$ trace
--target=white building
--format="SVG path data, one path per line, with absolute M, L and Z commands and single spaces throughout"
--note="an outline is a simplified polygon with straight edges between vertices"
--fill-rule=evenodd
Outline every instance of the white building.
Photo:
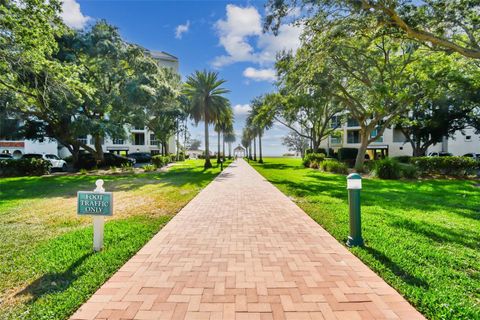
M 111 152 L 124 155 L 135 152 L 146 152 L 154 154 L 158 154 L 163 150 L 159 143 L 155 138 L 154 134 L 144 127 L 132 127 L 126 129 L 126 139 L 112 139 L 107 137 L 102 145 L 104 152 Z M 9 153 L 19 158 L 22 154 L 29 153 L 54 154 L 64 158 L 70 155 L 68 149 L 60 144 L 55 139 L 47 139 L 43 142 L 28 140 L 12 140 L 8 139 L 0 140 L 0 153 Z M 161 66 L 173 69 L 178 74 L 179 63 L 178 59 L 172 55 L 161 51 L 150 51 L 151 56 L 158 61 Z M 168 142 L 168 153 L 176 153 L 176 144 L 173 135 Z M 93 147 L 94 142 L 91 135 L 78 138 L 88 145 Z
M 411 145 L 403 134 L 399 129 L 391 128 L 386 128 L 382 136 L 368 146 L 367 153 L 370 159 L 380 155 L 387 156 L 411 156 L 413 152 Z M 436 144 L 428 148 L 427 153 L 434 152 L 449 152 L 456 156 L 461 156 L 467 153 L 480 153 L 480 135 L 475 133 L 474 128 L 468 128 L 462 131 L 457 131 L 454 136 Z M 360 148 L 360 128 L 356 120 L 350 118 L 337 129 L 341 132 L 340 137 L 329 137 L 323 141 L 320 146 L 322 148 L 331 148 L 335 150 L 342 148 Z M 377 136 L 374 130 L 372 137 Z

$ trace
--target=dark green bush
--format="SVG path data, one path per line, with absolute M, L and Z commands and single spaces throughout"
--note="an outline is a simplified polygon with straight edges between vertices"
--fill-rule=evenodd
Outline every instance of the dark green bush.
M 413 156 L 394 156 L 396 157 L 391 157 L 401 163 L 405 163 L 406 164 L 410 163 L 410 161 L 412 157 Z
M 387 158 L 375 161 L 375 165 L 374 170 L 376 176 L 382 179 L 399 179 L 401 176 L 401 170 L 400 163 L 396 160 L 392 158 Z
M 68 163 L 73 163 L 73 156 L 69 155 L 71 156 L 68 156 L 65 158 L 62 159 Z
M 428 174 L 440 174 L 457 176 L 461 176 L 465 175 L 472 174 L 480 168 L 479 162 L 471 158 L 466 157 L 450 156 L 445 157 L 416 157 L 411 159 L 411 163 L 417 167 L 421 173 Z
M 33 159 L 4 160 L 0 160 L 0 176 L 18 176 L 41 175 L 47 174 L 50 172 L 51 164 L 49 161 L 42 159 L 31 158 Z
M 419 174 L 418 169 L 415 165 L 404 163 L 399 163 L 400 166 L 401 176 L 408 179 L 415 179 L 417 178 Z
M 338 160 L 342 161 L 347 160 L 355 160 L 357 156 L 358 152 L 358 149 L 356 148 L 339 148 L 338 151 Z
M 171 154 L 167 157 L 169 157 L 169 163 L 177 161 L 176 160 L 176 154 Z
M 170 156 L 165 156 L 157 155 L 152 157 L 152 163 L 158 168 L 160 168 L 166 165 L 170 162 Z
M 303 159 L 303 163 L 304 167 L 310 167 L 310 166 L 312 162 L 316 162 L 319 163 L 323 161 L 325 157 L 325 154 L 313 153 L 308 153 L 310 154 L 306 154 Z
M 327 155 L 327 149 L 323 148 L 318 148 L 316 153 L 322 153 L 326 155 Z M 328 153 L 331 158 L 334 154 L 334 150 L 331 148 L 329 148 Z
M 333 159 L 329 159 L 324 161 L 320 163 L 320 169 L 323 171 L 341 174 L 347 174 L 348 172 L 348 168 L 346 164 Z

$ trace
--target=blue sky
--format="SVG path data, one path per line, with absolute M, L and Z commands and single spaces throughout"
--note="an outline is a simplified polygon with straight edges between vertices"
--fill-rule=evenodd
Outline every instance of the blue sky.
M 290 25 L 281 26 L 279 37 L 262 33 L 262 19 L 264 15 L 264 1 L 130 1 L 64 0 L 62 16 L 67 24 L 78 29 L 85 27 L 99 19 L 103 19 L 119 28 L 121 34 L 125 40 L 152 50 L 165 51 L 179 58 L 181 74 L 184 78 L 193 71 L 199 69 L 209 69 L 218 71 L 221 77 L 227 80 L 225 86 L 232 91 L 228 96 L 235 110 L 235 127 L 238 142 L 251 99 L 256 96 L 273 90 L 274 73 L 273 66 L 276 52 L 283 49 L 295 49 L 299 44 L 300 28 Z M 279 155 L 288 151 L 281 144 L 281 137 L 289 132 L 278 124 L 265 134 L 263 141 L 265 155 Z M 191 126 L 191 137 L 203 140 L 202 127 Z M 212 131 L 212 139 L 211 147 L 215 146 L 216 137 Z

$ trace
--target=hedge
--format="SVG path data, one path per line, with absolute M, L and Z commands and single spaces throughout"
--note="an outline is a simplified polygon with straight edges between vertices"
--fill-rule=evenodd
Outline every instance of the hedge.
M 157 155 L 152 157 L 152 163 L 158 168 L 160 168 L 166 165 L 171 162 L 171 157 L 169 156 L 165 156 Z
M 401 170 L 400 163 L 396 160 L 392 158 L 387 158 L 375 161 L 373 170 L 376 176 L 382 179 L 399 179 L 401 176 Z
M 410 163 L 410 162 L 412 158 L 412 156 L 394 156 L 396 157 L 391 157 L 401 163 L 405 163 L 406 164 Z
M 317 163 L 317 165 L 313 165 L 318 167 L 318 164 L 324 160 L 325 158 L 325 154 L 321 153 L 308 153 L 310 154 L 306 154 L 303 159 L 303 163 L 304 167 L 311 167 L 313 163 Z
M 5 160 L 0 160 L 0 175 L 5 177 L 10 176 L 20 176 L 39 175 L 50 174 L 51 163 L 47 160 L 41 159 L 32 158 L 32 159 Z
M 445 157 L 416 157 L 411 159 L 410 162 L 418 168 L 421 173 L 428 174 L 440 174 L 457 176 L 461 176 L 465 175 L 472 174 L 480 168 L 480 162 L 468 157 L 450 156 Z
M 348 172 L 348 168 L 346 164 L 333 159 L 328 159 L 320 163 L 320 169 L 323 171 L 341 174 L 347 174 Z

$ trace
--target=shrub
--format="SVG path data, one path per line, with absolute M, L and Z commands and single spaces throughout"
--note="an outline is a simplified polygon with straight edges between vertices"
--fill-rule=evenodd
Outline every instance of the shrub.
M 472 174 L 480 167 L 479 162 L 471 158 L 465 157 L 450 156 L 446 157 L 416 157 L 411 159 L 411 163 L 417 167 L 421 173 L 432 174 L 441 174 L 458 176 Z
M 401 173 L 402 177 L 409 179 L 416 179 L 418 176 L 418 171 L 417 167 L 411 164 L 403 163 L 399 163 Z
M 328 151 L 329 151 L 327 154 L 327 150 L 324 148 L 318 148 L 317 151 L 317 153 L 322 153 L 326 155 L 329 154 L 329 156 L 333 156 L 334 154 L 334 150 L 331 148 L 330 147 Z
M 144 171 L 147 172 L 155 171 L 156 170 L 156 166 L 151 164 L 143 166 Z
M 128 162 L 121 165 L 121 171 L 126 172 L 133 172 L 134 170 L 133 165 L 130 163 Z
M 336 160 L 330 159 L 322 162 L 320 165 L 321 170 L 323 171 L 341 174 L 347 174 L 348 172 L 348 168 L 346 164 L 338 161 Z
M 51 164 L 49 161 L 42 159 L 37 159 L 34 158 L 30 159 L 6 160 L 0 160 L 0 176 L 18 176 L 41 175 L 47 174 L 50 172 Z
M 152 157 L 152 161 L 153 165 L 154 165 L 158 168 L 160 168 L 166 165 L 170 162 L 170 158 L 169 156 L 165 156 L 157 155 Z
M 68 163 L 73 163 L 73 156 L 69 155 L 71 156 L 68 156 L 62 159 Z
M 339 148 L 338 151 L 338 160 L 342 161 L 347 160 L 355 160 L 357 156 L 358 152 L 358 149 L 356 148 Z
M 304 167 L 310 167 L 312 162 L 316 162 L 319 163 L 323 161 L 325 157 L 325 154 L 315 153 L 308 153 L 310 154 L 306 154 L 303 159 L 303 163 Z
M 409 164 L 412 157 L 413 156 L 398 156 L 394 157 L 391 157 L 396 160 L 400 163 Z
M 309 168 L 318 169 L 319 169 L 319 162 L 318 162 L 314 160 L 315 161 L 311 161 L 309 166 L 311 167 Z
M 83 168 L 84 169 L 80 169 L 79 173 L 82 175 L 84 175 L 88 174 L 88 171 L 87 170 Z
M 364 162 L 364 169 L 366 172 L 370 172 L 374 171 L 377 160 L 369 160 Z
M 392 158 L 387 158 L 375 161 L 375 165 L 374 170 L 376 176 L 382 179 L 399 179 L 401 176 L 401 170 L 400 165 L 398 161 Z
M 169 163 L 177 161 L 176 160 L 176 154 L 171 154 L 167 157 L 169 157 Z

